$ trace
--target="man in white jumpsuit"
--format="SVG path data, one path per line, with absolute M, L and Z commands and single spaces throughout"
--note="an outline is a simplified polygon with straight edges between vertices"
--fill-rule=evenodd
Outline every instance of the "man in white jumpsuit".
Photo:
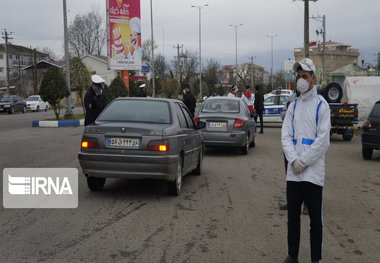
M 328 104 L 323 97 L 319 96 L 314 85 L 315 77 L 315 66 L 311 59 L 306 58 L 294 64 L 294 69 L 297 74 L 297 91 L 301 94 L 288 107 L 282 129 L 282 145 L 288 163 L 286 180 L 287 184 L 288 226 L 288 256 L 283 263 L 298 263 L 298 258 L 300 238 L 300 222 L 301 206 L 304 201 L 309 210 L 310 224 L 311 263 L 318 263 L 322 258 L 322 190 L 324 185 L 325 169 L 325 154 L 328 148 L 330 141 L 330 109 Z

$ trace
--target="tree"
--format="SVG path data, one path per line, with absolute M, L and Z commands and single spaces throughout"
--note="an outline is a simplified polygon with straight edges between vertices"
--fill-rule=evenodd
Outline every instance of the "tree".
M 151 57 L 152 41 L 149 39 L 145 39 L 147 40 L 143 41 L 142 48 L 142 60 L 149 63 L 149 64 L 153 64 L 151 62 Z M 154 50 L 158 47 L 155 42 L 153 42 L 153 46 Z
M 67 97 L 70 93 L 66 84 L 65 78 L 60 70 L 54 67 L 50 67 L 44 75 L 40 87 L 39 95 L 41 96 L 42 100 L 47 102 L 50 104 L 54 111 L 56 119 L 59 120 L 60 114 L 60 103 L 63 98 Z
M 218 91 L 218 89 L 219 80 L 217 74 L 217 73 L 220 68 L 220 67 L 219 63 L 215 60 L 214 59 L 210 59 L 207 61 L 207 65 L 204 72 L 204 76 L 203 80 L 206 82 L 208 89 L 208 93 L 204 92 L 204 94 L 211 95 L 220 93 Z
M 95 54 L 100 55 L 105 44 L 106 36 L 103 18 L 103 16 L 99 14 L 100 13 L 94 10 L 84 15 L 76 15 L 73 21 L 69 27 L 69 44 L 70 52 L 79 57 L 85 55 L 90 54 Z
M 80 98 L 83 109 L 84 114 L 85 113 L 84 98 L 83 99 L 84 92 L 89 85 L 90 85 L 91 81 L 90 75 L 88 70 L 82 61 L 79 57 L 74 57 L 70 59 L 70 72 L 71 88 L 72 90 L 77 92 Z
M 118 97 L 124 97 L 128 96 L 128 91 L 122 79 L 118 76 L 112 81 L 110 86 L 107 88 L 105 90 L 106 104 L 110 103 L 112 100 Z
M 169 79 L 167 80 L 163 80 L 161 81 L 162 89 L 161 95 L 164 97 L 169 98 L 176 98 L 178 94 L 179 89 L 180 89 L 178 81 L 174 79 Z
M 248 84 L 248 80 L 252 79 L 251 78 L 251 68 L 249 64 L 245 63 L 240 65 L 239 65 L 237 69 L 237 75 L 241 81 L 244 89 Z
M 44 53 L 48 55 L 50 59 L 54 60 L 58 60 L 59 59 L 55 52 L 49 47 L 37 47 L 36 50 L 42 53 Z

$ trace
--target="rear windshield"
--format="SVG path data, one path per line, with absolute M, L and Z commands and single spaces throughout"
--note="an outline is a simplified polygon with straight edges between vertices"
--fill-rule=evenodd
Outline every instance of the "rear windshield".
M 171 116 L 168 103 L 163 101 L 136 100 L 115 100 L 102 112 L 98 119 L 100 121 L 116 121 L 139 122 L 158 123 L 167 124 L 171 124 Z
M 30 97 L 26 100 L 29 101 L 38 101 L 39 99 L 39 97 Z
M 219 100 L 208 100 L 205 102 L 201 112 L 206 113 L 214 113 L 218 112 L 225 113 L 239 113 L 239 103 L 238 101 L 226 100 L 221 99 Z
M 376 103 L 374 106 L 374 107 L 371 114 L 372 117 L 380 117 L 380 103 Z

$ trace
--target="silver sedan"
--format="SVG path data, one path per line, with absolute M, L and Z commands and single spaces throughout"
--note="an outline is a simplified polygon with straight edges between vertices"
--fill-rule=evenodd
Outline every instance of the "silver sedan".
M 94 123 L 86 127 L 83 134 L 80 151 L 78 156 L 80 164 L 84 174 L 87 178 L 88 187 L 94 191 L 102 190 L 107 177 L 135 179 L 158 179 L 168 181 L 168 194 L 179 195 L 181 190 L 183 176 L 189 173 L 200 175 L 202 166 L 203 152 L 203 144 L 200 129 L 206 125 L 202 122 L 195 124 L 186 106 L 181 102 L 176 100 L 145 98 L 118 98 L 111 102 Z
M 249 147 L 255 147 L 255 133 L 256 127 L 254 119 L 250 112 L 246 103 L 242 100 L 238 98 L 218 97 L 210 98 L 204 102 L 195 120 L 196 123 L 200 121 L 206 123 L 206 127 L 201 130 L 202 132 L 204 143 L 206 147 L 226 146 L 229 147 L 239 147 L 244 155 L 248 154 Z

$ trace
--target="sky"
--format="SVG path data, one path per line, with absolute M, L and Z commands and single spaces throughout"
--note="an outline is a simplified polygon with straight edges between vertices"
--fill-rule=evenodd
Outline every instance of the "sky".
M 250 62 L 250 57 L 254 57 L 254 63 L 263 66 L 269 72 L 271 65 L 271 39 L 267 36 L 276 35 L 273 39 L 273 64 L 274 72 L 282 69 L 284 60 L 294 59 L 294 48 L 303 47 L 304 1 L 281 0 L 152 0 L 153 6 L 153 24 L 154 38 L 158 46 L 156 53 L 162 53 L 170 62 L 176 53 L 173 46 L 179 44 L 192 51 L 198 52 L 199 44 L 199 13 L 197 8 L 191 8 L 192 5 L 198 6 L 208 4 L 201 12 L 202 24 L 202 61 L 204 66 L 209 58 L 215 59 L 222 65 L 235 65 L 235 29 L 229 25 L 244 24 L 237 29 L 238 64 Z M 376 55 L 380 50 L 380 5 L 377 0 L 320 0 L 315 2 L 310 2 L 310 16 L 319 16 L 326 15 L 326 26 L 327 40 L 338 42 L 350 45 L 361 52 L 360 60 L 376 65 Z M 49 47 L 60 57 L 64 55 L 63 42 L 63 0 L 0 0 L 0 30 L 12 32 L 12 44 L 36 47 Z M 67 0 L 68 14 L 68 24 L 72 21 L 77 14 L 84 14 L 93 10 L 98 10 L 105 18 L 106 0 Z M 150 0 L 141 0 L 142 39 L 147 39 L 151 37 Z M 321 36 L 317 36 L 315 31 L 322 28 L 322 23 L 310 18 L 310 40 L 322 40 Z

